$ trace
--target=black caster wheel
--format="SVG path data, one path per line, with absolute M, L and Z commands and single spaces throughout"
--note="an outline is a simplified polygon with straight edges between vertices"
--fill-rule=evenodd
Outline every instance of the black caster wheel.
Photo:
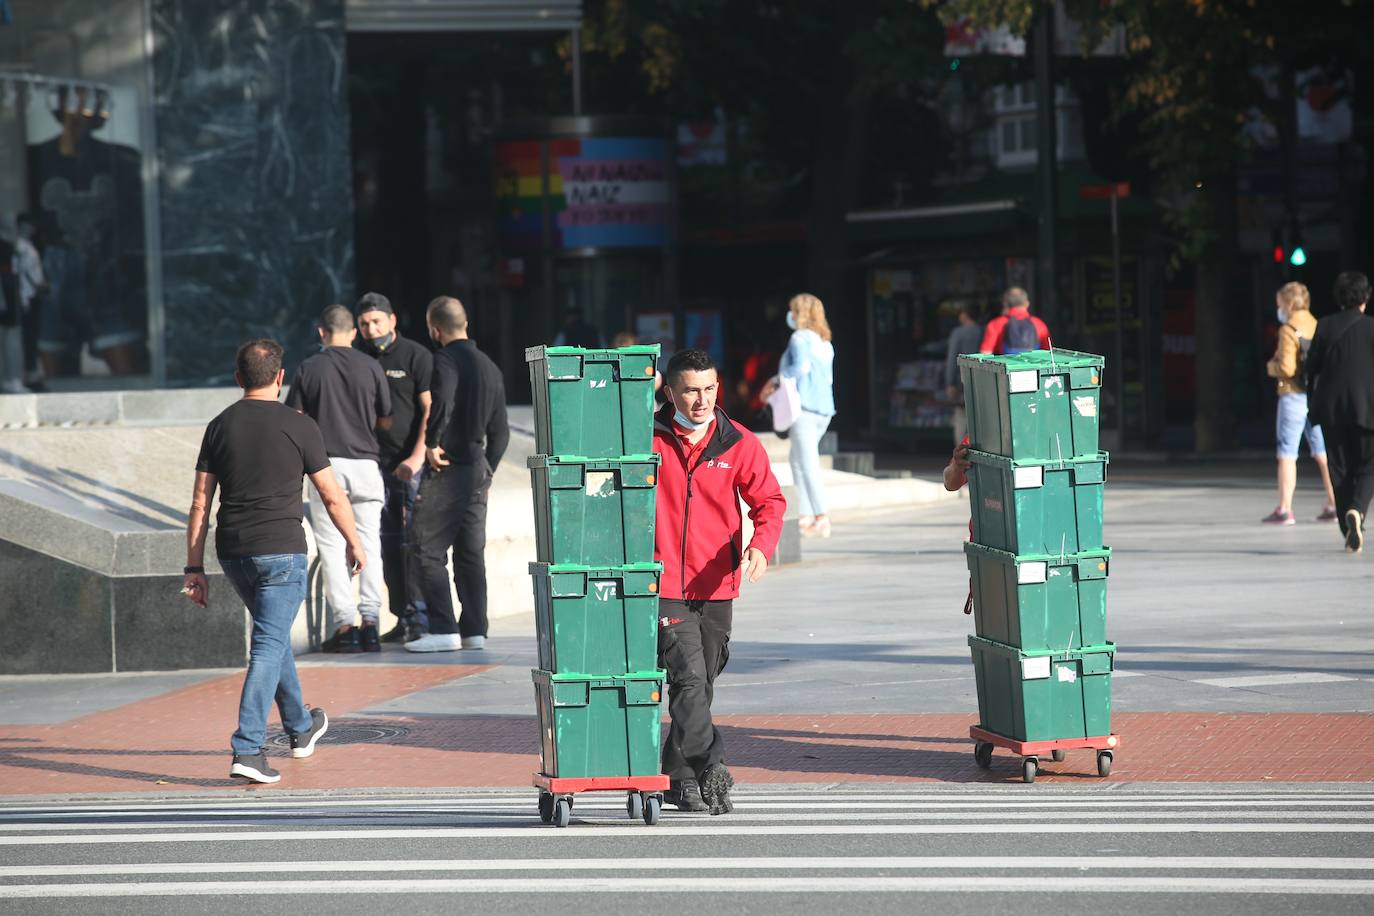
M 1023 764 L 1023 781 L 1026 783 L 1034 783 L 1038 769 L 1038 759 L 1032 756 L 1024 759 Z
M 552 823 L 557 827 L 565 827 L 569 824 L 571 816 L 571 798 L 566 797 L 557 799 L 554 809 Z
M 1062 749 L 1054 749 L 1052 752 L 1052 760 L 1055 762 L 1063 762 L 1066 757 L 1066 751 Z
M 645 798 L 643 810 L 643 819 L 646 825 L 652 826 L 657 824 L 660 818 L 662 807 L 662 796 L 656 795 L 649 795 Z
M 993 751 L 993 744 L 986 742 L 976 742 L 974 751 L 975 761 L 980 768 L 987 769 L 990 767 Z
M 542 822 L 546 824 L 551 823 L 553 819 L 555 806 L 554 797 L 551 793 L 541 791 L 539 795 L 538 804 L 538 810 Z
M 632 792 L 627 795 L 626 808 L 628 817 L 632 820 L 637 820 L 644 816 L 644 799 L 642 795 L 636 792 Z
M 1099 776 L 1104 778 L 1110 775 L 1113 759 L 1113 752 L 1104 750 L 1099 752 L 1097 756 L 1097 767 Z

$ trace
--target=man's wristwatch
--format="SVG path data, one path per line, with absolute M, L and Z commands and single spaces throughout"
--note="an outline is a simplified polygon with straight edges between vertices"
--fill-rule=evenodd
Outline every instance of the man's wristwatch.
M 188 566 L 190 565 L 184 567 L 183 572 L 185 574 L 204 574 L 205 571 L 203 566 Z

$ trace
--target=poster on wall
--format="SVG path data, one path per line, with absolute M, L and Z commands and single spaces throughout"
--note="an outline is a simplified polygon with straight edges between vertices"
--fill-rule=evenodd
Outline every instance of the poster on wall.
M 544 248 L 544 205 L 550 209 L 548 246 L 555 250 L 596 248 L 657 247 L 667 244 L 672 220 L 671 164 L 674 150 L 668 139 L 636 137 L 590 137 L 501 142 L 494 144 L 499 230 L 504 251 L 537 251 Z M 542 174 L 542 146 L 548 144 L 548 175 Z M 547 177 L 547 199 L 543 186 Z
M 136 375 L 148 373 L 146 263 L 137 94 L 132 90 L 59 84 L 34 92 L 26 123 L 29 210 L 35 218 L 47 289 L 37 302 L 37 347 L 44 374 L 50 378 L 85 374 Z

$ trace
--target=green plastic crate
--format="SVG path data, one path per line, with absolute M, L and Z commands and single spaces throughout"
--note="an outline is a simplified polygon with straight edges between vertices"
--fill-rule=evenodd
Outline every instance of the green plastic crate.
M 609 568 L 533 563 L 529 567 L 533 582 L 540 668 L 557 674 L 616 675 L 656 669 L 658 648 L 658 588 L 663 565 L 652 563 Z
M 615 460 L 564 456 L 531 456 L 527 462 L 532 474 L 537 558 L 538 562 L 606 567 L 653 562 L 656 487 L 659 456 L 647 454 Z
M 1019 741 L 1039 741 L 1106 736 L 1111 732 L 1111 675 L 1114 663 L 1115 645 L 1108 643 L 1073 652 L 1028 652 L 971 635 L 968 639 L 974 661 L 981 728 Z
M 531 378 L 535 424 L 536 453 L 548 455 L 573 455 L 602 458 L 651 453 L 655 372 L 660 350 L 658 345 L 608 349 L 538 346 L 527 349 L 525 355 Z
M 542 773 L 550 777 L 585 777 L 652 776 L 660 773 L 660 701 L 664 683 L 662 671 L 642 672 L 623 677 L 593 678 L 555 674 L 538 669 L 532 671 L 541 739 Z
M 971 579 L 976 635 L 1028 651 L 1063 651 L 1106 643 L 1106 597 L 1111 551 L 1105 548 L 1060 556 L 1016 555 L 970 543 L 964 546 Z
M 959 357 L 970 443 L 974 449 L 1019 460 L 1055 460 L 1095 456 L 1099 450 L 1100 388 L 1104 361 L 1101 356 L 1058 349 L 1051 351 L 1034 351 L 1013 356 L 965 355 Z
M 1018 554 L 1061 554 L 1103 547 L 1103 494 L 1108 458 L 1104 451 L 1091 457 L 1048 462 L 1018 462 L 1004 457 L 970 450 L 969 481 L 974 543 Z

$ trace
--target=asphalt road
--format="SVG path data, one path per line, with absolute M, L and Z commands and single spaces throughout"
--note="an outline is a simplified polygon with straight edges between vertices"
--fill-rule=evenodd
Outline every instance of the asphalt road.
M 569 828 L 540 825 L 532 791 L 393 795 L 283 796 L 19 806 L 0 812 L 0 913 L 215 913 L 254 910 L 305 913 L 445 912 L 598 914 L 648 911 L 667 914 L 820 912 L 905 913 L 930 906 L 951 914 L 1022 911 L 1069 913 L 1367 913 L 1374 904 L 1374 791 L 1366 786 L 1233 786 L 1175 784 L 1081 788 L 951 787 L 911 789 L 756 788 L 738 792 L 736 813 L 717 818 L 668 812 L 655 828 L 627 820 L 621 795 L 580 796 Z

